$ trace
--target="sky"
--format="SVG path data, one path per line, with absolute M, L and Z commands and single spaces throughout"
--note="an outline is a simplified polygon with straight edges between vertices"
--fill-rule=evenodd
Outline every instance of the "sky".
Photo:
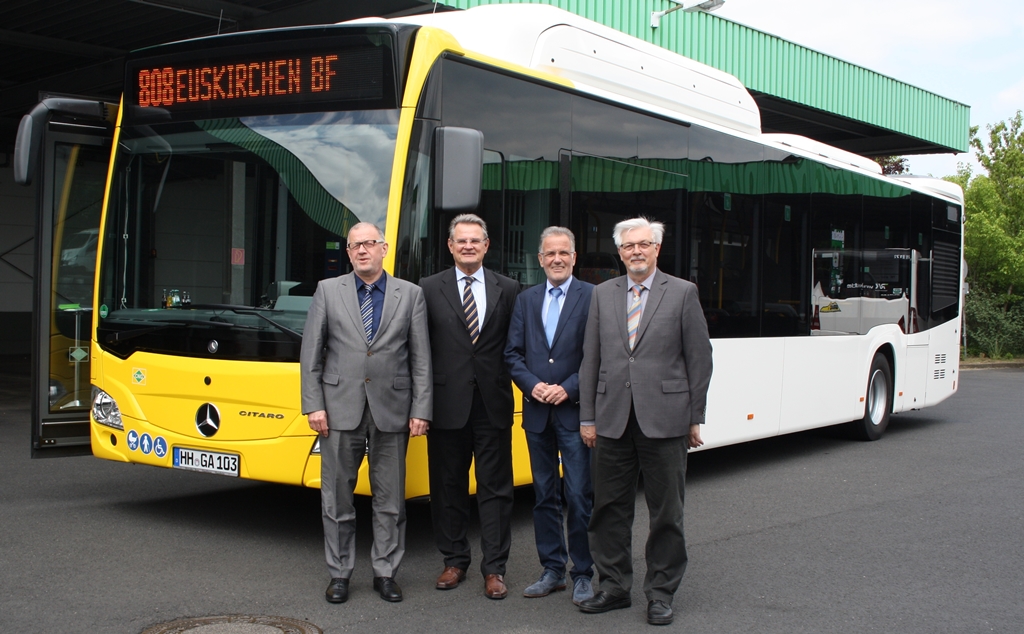
M 987 125 L 1010 119 L 1018 110 L 1024 110 L 1024 0 L 990 0 L 983 2 L 944 0 L 726 0 L 715 15 L 780 37 L 970 106 L 970 124 L 979 126 L 979 133 L 984 139 Z M 968 163 L 975 174 L 983 172 L 972 151 L 958 155 L 928 155 L 908 157 L 911 173 L 940 177 L 956 173 L 958 162 Z

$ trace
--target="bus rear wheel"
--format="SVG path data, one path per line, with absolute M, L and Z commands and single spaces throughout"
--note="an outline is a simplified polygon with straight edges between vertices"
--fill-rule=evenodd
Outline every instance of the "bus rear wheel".
M 855 438 L 868 441 L 878 440 L 884 433 L 889 422 L 893 401 L 893 381 L 891 367 L 886 357 L 878 353 L 873 360 L 868 378 L 864 418 L 850 423 L 850 430 Z

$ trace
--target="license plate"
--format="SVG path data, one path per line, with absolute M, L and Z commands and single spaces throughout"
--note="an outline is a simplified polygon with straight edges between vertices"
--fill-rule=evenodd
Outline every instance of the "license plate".
M 177 468 L 218 474 L 239 477 L 239 456 L 235 454 L 229 454 L 174 447 L 173 452 L 173 467 Z

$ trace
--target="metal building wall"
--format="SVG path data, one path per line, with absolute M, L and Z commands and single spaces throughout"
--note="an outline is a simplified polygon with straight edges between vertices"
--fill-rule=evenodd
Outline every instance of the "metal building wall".
M 956 152 L 969 151 L 969 106 L 763 32 L 703 12 L 689 13 L 677 11 L 663 17 L 659 29 L 650 28 L 651 11 L 669 9 L 672 3 L 661 0 L 533 0 L 561 8 L 732 74 L 750 89 L 927 141 Z M 512 4 L 529 0 L 443 0 L 443 4 L 464 9 L 485 4 Z

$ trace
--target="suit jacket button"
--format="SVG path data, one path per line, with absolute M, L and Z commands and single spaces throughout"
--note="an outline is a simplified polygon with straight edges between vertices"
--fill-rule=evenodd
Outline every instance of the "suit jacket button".
M 368 358 L 370 356 L 373 356 L 373 352 L 372 351 L 368 351 L 367 354 Z
M 634 362 L 634 358 L 632 357 L 630 357 L 629 360 L 630 363 Z
M 367 383 L 371 382 L 371 379 L 370 378 L 366 378 L 365 381 Z M 627 385 L 628 387 L 628 384 Z
M 626 388 L 629 388 L 630 386 L 630 382 L 626 382 L 625 385 Z
M 554 363 L 554 359 L 549 359 L 549 364 L 553 364 Z

